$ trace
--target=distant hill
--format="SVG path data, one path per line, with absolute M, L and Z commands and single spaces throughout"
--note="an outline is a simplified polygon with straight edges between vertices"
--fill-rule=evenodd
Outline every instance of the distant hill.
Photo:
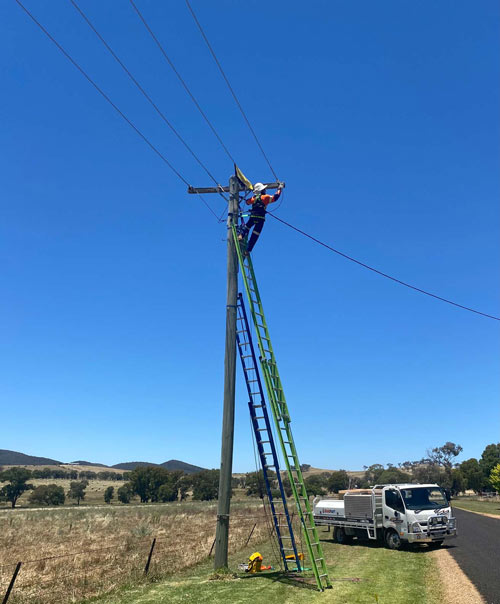
M 156 463 L 136 461 L 131 461 L 133 462 L 128 462 L 116 464 L 110 467 L 115 469 L 126 470 L 133 470 L 138 467 L 143 467 L 154 466 L 158 467 L 161 465 Z
M 190 464 L 177 460 L 170 460 L 160 464 L 149 462 L 145 462 L 137 461 L 121 463 L 111 466 L 113 469 L 128 470 L 133 470 L 138 467 L 145 467 L 149 466 L 154 467 L 162 467 L 170 471 L 182 471 L 189 475 L 203 470 L 204 468 Z
M 168 470 L 172 471 L 181 470 L 187 474 L 196 473 L 204 470 L 204 468 L 190 464 L 177 460 L 170 460 L 161 464 L 160 465 Z
M 109 466 L 100 463 L 92 462 L 81 460 L 77 460 L 64 465 L 90 466 L 108 468 Z
M 62 462 L 48 458 L 33 456 L 14 451 L 0 449 L 0 465 L 61 465 Z

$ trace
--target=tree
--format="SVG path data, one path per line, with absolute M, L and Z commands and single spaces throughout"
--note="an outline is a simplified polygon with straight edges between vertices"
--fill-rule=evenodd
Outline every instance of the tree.
M 176 499 L 183 472 L 179 471 L 171 472 L 161 467 L 145 466 L 147 467 L 138 467 L 128 474 L 128 479 L 132 492 L 136 494 L 140 497 L 141 503 L 156 502 L 160 500 L 160 488 L 165 484 L 170 485 L 170 489 L 175 491 L 175 499 Z
M 259 470 L 258 472 L 253 472 L 245 474 L 245 480 L 246 492 L 247 496 L 257 496 L 262 500 L 266 495 L 266 489 L 263 471 Z M 275 472 L 268 471 L 268 477 L 270 482 L 270 486 L 274 487 L 276 476 Z
M 129 483 L 125 483 L 124 485 L 119 488 L 118 489 L 117 494 L 118 500 L 122 503 L 126 504 L 130 503 L 131 497 L 132 499 L 133 493 L 131 487 Z
M 486 484 L 486 477 L 482 471 L 479 463 L 476 458 L 471 458 L 462 462 L 459 467 L 465 481 L 465 488 L 473 490 L 477 493 L 481 491 Z
M 313 474 L 305 479 L 304 481 L 308 495 L 314 495 L 312 496 L 322 495 L 326 495 L 327 485 L 330 477 L 326 478 L 320 474 Z
M 491 472 L 500 462 L 500 443 L 487 445 L 484 450 L 479 461 L 480 468 L 486 478 L 490 476 Z
M 365 472 L 364 477 L 364 481 L 369 485 L 373 486 L 379 482 L 379 477 L 385 469 L 382 464 L 374 464 L 369 466 L 364 466 Z M 340 487 L 343 488 L 348 488 L 346 487 Z
M 463 448 L 461 445 L 456 444 L 452 442 L 446 442 L 443 446 L 434 448 L 430 451 L 427 452 L 428 457 L 431 462 L 443 467 L 446 469 L 451 469 L 452 465 L 452 460 L 462 452 Z
M 306 471 L 310 470 L 311 466 L 310 464 L 301 464 L 300 467 L 301 472 L 308 472 Z
M 107 487 L 104 493 L 104 499 L 105 503 L 110 504 L 114 496 L 114 487 L 112 486 L 108 486 L 110 487 Z
M 492 487 L 500 494 L 500 463 L 499 463 L 492 469 L 490 474 L 489 477 L 489 481 Z
M 349 476 L 345 470 L 338 470 L 340 471 L 335 471 L 330 474 L 327 484 L 328 491 L 335 493 L 337 493 L 341 490 L 347 489 L 349 486 Z
M 282 482 L 283 487 L 285 492 L 285 496 L 290 497 L 293 493 L 290 481 L 288 477 L 288 475 L 287 475 L 283 477 Z
M 65 495 L 63 487 L 55 484 L 51 484 L 47 485 L 41 485 L 35 488 L 28 499 L 31 504 L 46 505 L 63 505 L 65 502 Z
M 0 500 L 5 500 L 11 503 L 11 507 L 14 508 L 19 497 L 25 492 L 34 488 L 32 484 L 27 483 L 27 481 L 32 475 L 31 471 L 20 467 L 15 467 L 4 471 L 0 475 L 0 482 L 7 482 L 9 483 L 0 490 Z
M 415 464 L 412 474 L 413 480 L 419 483 L 431 483 L 442 484 L 445 480 L 445 476 L 444 472 L 440 466 L 429 461 L 429 459 L 423 459 Z
M 380 484 L 388 484 L 407 483 L 411 481 L 411 476 L 399 469 L 394 467 L 389 467 L 380 474 L 377 482 Z
M 72 481 L 70 484 L 70 488 L 68 492 L 69 499 L 74 499 L 77 501 L 77 505 L 79 505 L 81 500 L 84 500 L 86 495 L 85 490 L 88 485 L 88 480 L 83 480 L 79 481 Z
M 459 467 L 452 470 L 452 477 L 451 494 L 455 496 L 462 492 L 466 489 L 466 482 L 465 477 Z
M 171 502 L 177 500 L 178 490 L 172 483 L 165 483 L 160 486 L 158 492 L 158 497 L 159 501 L 164 502 Z
M 213 469 L 211 470 L 204 470 L 192 475 L 193 485 L 193 499 L 205 501 L 213 500 L 218 498 L 219 470 Z
M 192 480 L 189 475 L 185 475 L 183 476 L 182 476 L 179 482 L 179 497 L 180 501 L 183 501 L 187 499 L 189 489 L 192 487 Z

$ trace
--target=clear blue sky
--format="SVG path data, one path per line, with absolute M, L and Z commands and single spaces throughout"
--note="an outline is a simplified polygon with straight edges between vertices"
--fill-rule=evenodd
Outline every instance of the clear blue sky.
M 1 133 L 0 318 L 0 447 L 68 461 L 81 458 L 111 464 L 136 459 L 160 462 L 174 458 L 211 468 L 219 464 L 223 380 L 226 256 L 225 229 L 80 75 L 13 1 L 0 4 Z M 277 215 L 356 258 L 425 289 L 497 316 L 499 312 L 499 10 L 497 1 L 387 2 L 246 2 L 193 0 L 193 5 L 288 194 Z M 345 261 L 269 218 L 253 257 L 288 400 L 301 461 L 320 467 L 358 469 L 364 465 L 420 458 L 428 448 L 450 440 L 464 445 L 464 458 L 480 455 L 485 445 L 500 440 L 498 323 L 415 293 Z M 233 168 L 127 2 L 80 0 L 88 16 L 217 178 L 226 183 Z M 223 82 L 183 1 L 135 0 L 246 174 L 254 181 L 273 179 Z M 25 4 L 134 122 L 196 187 L 212 184 L 116 64 L 68 0 Z M 234 471 L 252 471 L 254 464 L 244 386 L 238 373 Z M 219 213 L 225 207 L 220 197 L 208 199 Z

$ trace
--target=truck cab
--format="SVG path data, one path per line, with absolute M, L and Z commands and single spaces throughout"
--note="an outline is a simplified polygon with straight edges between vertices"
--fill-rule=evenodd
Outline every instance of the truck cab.
M 355 537 L 365 539 L 384 541 L 390 549 L 399 549 L 403 543 L 427 543 L 439 547 L 444 540 L 456 536 L 456 522 L 444 490 L 436 484 L 381 484 L 369 489 L 358 489 L 345 492 L 343 501 L 316 497 L 313 502 L 315 523 L 321 525 L 329 525 L 334 527 L 334 538 L 339 542 L 346 542 Z

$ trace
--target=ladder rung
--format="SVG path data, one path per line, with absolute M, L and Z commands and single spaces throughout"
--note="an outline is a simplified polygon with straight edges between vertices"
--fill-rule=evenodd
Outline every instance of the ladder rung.
M 327 574 L 320 574 L 319 577 L 321 578 L 326 577 L 329 575 Z
M 271 442 L 269 441 L 260 441 L 260 444 L 268 444 Z
M 322 557 L 318 558 L 316 558 L 315 561 L 317 562 L 325 559 Z

